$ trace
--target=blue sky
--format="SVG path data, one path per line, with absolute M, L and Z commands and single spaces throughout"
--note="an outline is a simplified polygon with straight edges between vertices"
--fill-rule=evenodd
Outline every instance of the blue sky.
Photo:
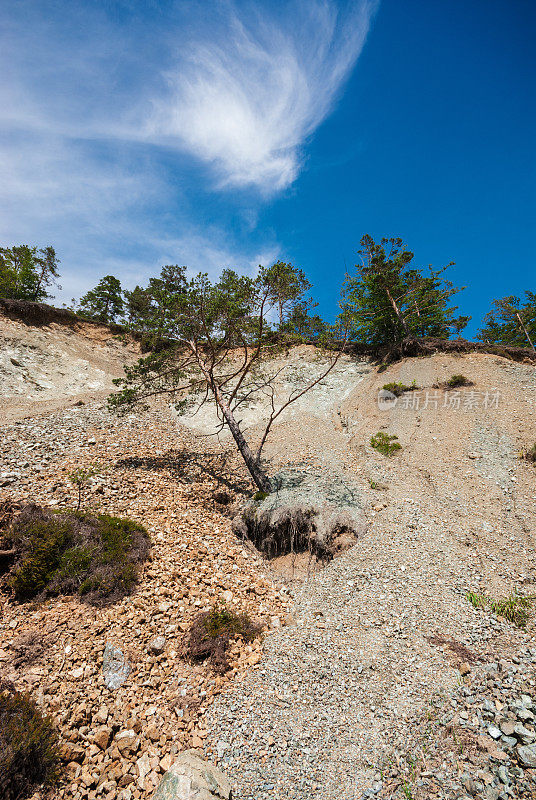
M 62 302 L 90 288 L 103 274 L 117 274 L 127 288 L 144 281 L 165 263 L 178 263 L 215 275 L 227 265 L 248 273 L 280 257 L 302 267 L 313 283 L 322 314 L 333 316 L 345 270 L 351 270 L 361 234 L 403 236 L 420 264 L 456 262 L 450 278 L 468 287 L 459 300 L 461 311 L 474 315 L 473 333 L 493 298 L 535 287 L 535 151 L 536 109 L 534 101 L 536 5 L 530 0 L 458 0 L 423 2 L 419 0 L 290 0 L 273 2 L 136 0 L 78 2 L 74 0 L 4 0 L 1 11 L 0 88 L 1 242 L 54 245 L 62 261 Z

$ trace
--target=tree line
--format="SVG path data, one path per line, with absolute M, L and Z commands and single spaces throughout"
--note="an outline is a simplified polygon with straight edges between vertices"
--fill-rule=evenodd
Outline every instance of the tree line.
M 341 309 L 336 328 L 344 325 L 351 341 L 375 347 L 396 344 L 408 338 L 440 337 L 445 338 L 461 334 L 471 317 L 457 314 L 458 308 L 450 302 L 464 287 L 456 287 L 444 275 L 452 263 L 438 269 L 417 267 L 414 263 L 414 255 L 399 238 L 382 238 L 378 243 L 366 234 L 362 239 L 354 272 L 347 276 L 342 288 Z M 117 276 L 107 275 L 77 301 L 72 299 L 71 309 L 79 316 L 106 324 L 119 323 L 142 334 L 149 344 L 158 344 L 166 334 L 169 315 L 173 313 L 174 297 L 186 291 L 186 268 L 168 264 L 162 268 L 159 276 L 150 279 L 145 287 L 137 285 L 133 290 L 123 289 Z M 333 328 L 312 311 L 317 305 L 306 295 L 312 287 L 302 270 L 280 260 L 270 267 L 280 288 L 264 333 L 292 334 L 296 340 L 317 342 L 333 334 Z M 51 298 L 50 289 L 58 283 L 59 261 L 52 246 L 42 248 L 20 245 L 0 249 L 0 297 L 41 302 Z M 514 295 L 494 300 L 476 338 L 489 344 L 536 347 L 536 293 L 526 290 L 523 299 Z M 238 291 L 241 285 L 239 276 L 231 270 L 225 270 L 228 291 Z
M 447 338 L 462 331 L 471 318 L 457 314 L 451 299 L 461 290 L 443 275 L 451 264 L 439 269 L 417 267 L 413 255 L 400 238 L 384 238 L 376 242 L 367 234 L 361 240 L 358 263 L 343 285 L 339 315 L 332 325 L 313 313 L 317 305 L 309 296 L 311 285 L 302 270 L 281 260 L 268 267 L 260 266 L 255 277 L 243 276 L 227 268 L 215 282 L 202 272 L 190 278 L 185 266 L 167 265 L 144 286 L 124 291 L 117 277 L 105 276 L 72 307 L 82 317 L 104 323 L 119 322 L 146 340 L 145 353 L 135 365 L 125 365 L 125 376 L 114 381 L 119 389 L 108 398 L 110 409 L 123 412 L 135 406 L 149 408 L 149 400 L 164 394 L 179 414 L 197 410 L 208 402 L 215 408 L 221 426 L 229 430 L 255 485 L 262 492 L 270 492 L 273 487 L 261 454 L 271 430 L 282 412 L 330 374 L 349 340 L 370 346 L 392 346 L 404 341 L 426 337 Z M 0 297 L 39 301 L 50 298 L 49 288 L 58 280 L 58 262 L 52 247 L 40 250 L 25 245 L 0 249 Z M 536 335 L 536 294 L 527 291 L 525 304 L 513 296 L 494 301 L 492 310 L 487 314 L 479 338 L 492 343 L 533 345 Z M 320 374 L 283 395 L 278 380 L 285 368 L 272 358 L 285 347 L 302 342 L 313 342 L 326 350 Z M 262 398 L 266 409 L 264 428 L 254 443 L 247 439 L 238 419 L 243 406 Z

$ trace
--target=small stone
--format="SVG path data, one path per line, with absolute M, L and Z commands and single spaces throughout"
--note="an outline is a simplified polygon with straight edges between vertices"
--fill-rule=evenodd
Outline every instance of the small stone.
M 112 729 L 104 726 L 96 730 L 93 736 L 93 742 L 102 750 L 106 750 L 111 740 L 113 733 Z
M 102 670 L 104 675 L 105 685 L 108 689 L 114 690 L 120 687 L 128 677 L 131 671 L 131 667 L 121 650 L 108 642 L 105 647 Z
M 233 598 L 233 594 L 230 590 L 226 590 L 221 595 L 223 602 L 227 604 L 232 602 Z
M 492 724 L 488 726 L 488 734 L 494 739 L 499 739 L 501 736 L 501 730 L 496 726 Z
M 155 655 L 160 655 L 164 651 L 166 642 L 165 638 L 162 636 L 157 636 L 149 643 L 148 647 L 148 651 Z
M 524 746 L 519 746 L 517 750 L 518 756 L 522 764 L 525 766 L 533 768 L 536 767 L 536 744 L 531 744 Z
M 502 732 L 506 737 L 510 737 L 514 734 L 515 728 L 515 723 L 511 721 L 506 721 L 501 723 L 500 727 Z

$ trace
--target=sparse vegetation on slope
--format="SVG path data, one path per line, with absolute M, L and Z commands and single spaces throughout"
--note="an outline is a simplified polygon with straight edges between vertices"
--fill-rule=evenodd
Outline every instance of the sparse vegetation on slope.
M 139 563 L 145 559 L 149 548 L 147 532 L 142 526 L 128 519 L 74 512 L 55 513 L 29 503 L 13 521 L 2 537 L 2 549 L 14 551 L 13 566 L 3 581 L 13 592 L 17 600 L 26 600 L 38 596 L 78 594 L 88 602 L 95 604 L 113 601 L 130 592 L 138 579 Z
M 532 602 L 533 598 L 524 597 L 514 592 L 507 598 L 496 599 L 490 598 L 483 594 L 468 592 L 465 598 L 477 609 L 489 609 L 492 613 L 502 617 L 520 628 L 525 627 L 529 619 L 532 606 Z
M 251 642 L 258 636 L 261 630 L 259 626 L 254 624 L 246 613 L 238 615 L 222 606 L 201 614 L 193 621 L 185 649 L 187 657 L 194 662 L 203 661 L 210 659 L 210 666 L 217 673 L 225 673 L 229 667 L 228 650 L 233 640 L 239 638 L 246 642 Z
M 392 382 L 388 383 L 383 386 L 383 390 L 389 391 L 397 397 L 399 397 L 406 392 L 415 391 L 419 388 L 416 384 L 414 379 L 411 385 L 406 385 L 401 382 Z
M 4 689 L 0 694 L 0 784 L 4 800 L 22 800 L 30 796 L 39 785 L 51 786 L 59 776 L 58 737 L 51 720 L 42 714 L 30 696 Z
M 402 449 L 402 447 L 398 441 L 398 437 L 395 435 L 391 435 L 381 431 L 371 437 L 370 442 L 371 446 L 383 455 L 390 457 L 396 452 Z

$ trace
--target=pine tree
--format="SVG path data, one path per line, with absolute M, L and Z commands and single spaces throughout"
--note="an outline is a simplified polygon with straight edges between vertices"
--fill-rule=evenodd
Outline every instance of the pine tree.
M 141 359 L 136 365 L 125 367 L 126 377 L 115 382 L 123 388 L 109 398 L 110 407 L 118 409 L 128 408 L 158 395 L 171 395 L 178 413 L 213 402 L 223 426 L 227 426 L 257 487 L 263 491 L 270 491 L 271 484 L 261 461 L 262 450 L 272 426 L 287 407 L 324 378 L 337 363 L 341 350 L 332 350 L 325 369 L 320 376 L 304 386 L 293 389 L 287 398 L 277 406 L 275 399 L 275 382 L 282 369 L 269 370 L 270 358 L 276 344 L 294 343 L 293 335 L 287 335 L 284 322 L 273 330 L 273 316 L 280 318 L 279 310 L 284 308 L 283 317 L 306 301 L 303 296 L 305 285 L 298 271 L 283 271 L 277 267 L 260 268 L 256 278 L 241 276 L 228 268 L 214 284 L 202 273 L 187 282 L 181 269 L 149 282 L 150 310 L 142 316 L 146 332 L 160 338 L 165 347 Z M 237 415 L 244 404 L 253 401 L 257 396 L 270 399 L 264 430 L 255 451 L 245 437 Z M 297 293 L 296 285 L 302 286 L 301 295 Z
M 113 276 L 109 275 L 102 278 L 94 289 L 90 290 L 82 297 L 76 310 L 81 315 L 96 321 L 106 324 L 114 323 L 123 312 L 124 304 L 120 280 Z
M 493 309 L 484 317 L 484 326 L 479 332 L 477 338 L 484 342 L 524 347 L 529 346 L 536 351 L 536 293 L 525 290 L 526 303 L 522 304 L 520 298 L 512 295 L 493 301 Z
M 352 339 L 370 345 L 394 345 L 408 338 L 431 336 L 447 338 L 453 328 L 460 330 L 467 324 L 468 317 L 453 317 L 457 308 L 449 306 L 449 299 L 459 291 L 451 282 L 443 279 L 442 274 L 451 264 L 437 271 L 429 266 L 429 274 L 424 275 L 422 269 L 410 266 L 414 256 L 400 238 L 382 238 L 378 245 L 369 234 L 361 238 L 361 263 L 356 265 L 357 274 L 348 277 L 344 288 L 342 319 L 350 326 Z

